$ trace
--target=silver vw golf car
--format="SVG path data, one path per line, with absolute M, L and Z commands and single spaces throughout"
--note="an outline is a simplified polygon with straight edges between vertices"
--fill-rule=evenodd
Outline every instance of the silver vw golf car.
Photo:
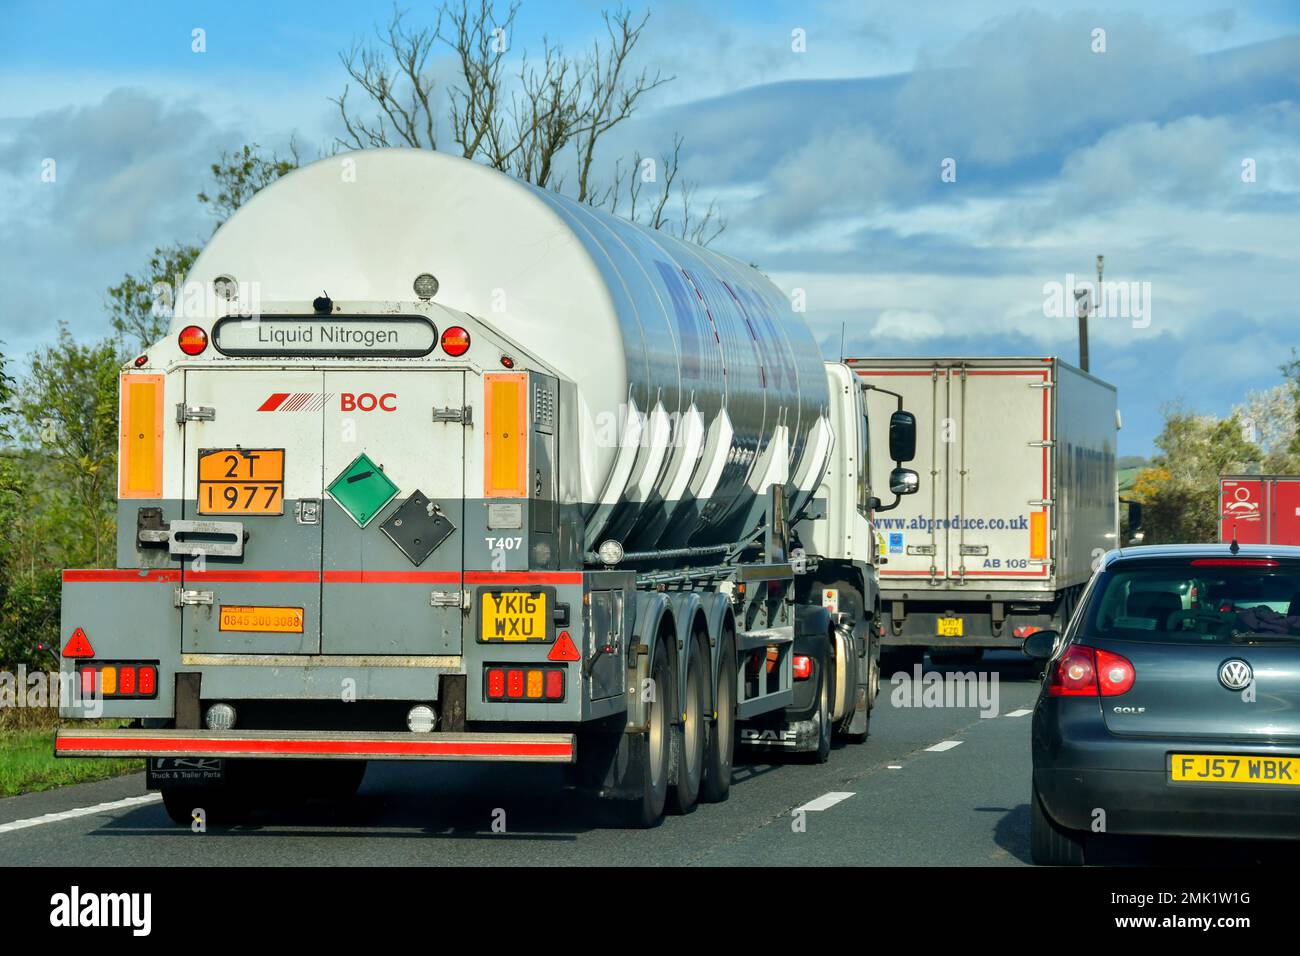
M 1300 547 L 1233 545 L 1140 547 L 1108 553 L 1063 634 L 1043 630 L 1025 640 L 1025 654 L 1046 661 L 1043 684 L 1032 718 L 1031 848 L 1034 863 L 1053 865 L 1084 864 L 1089 833 L 1278 839 L 1300 837 Z

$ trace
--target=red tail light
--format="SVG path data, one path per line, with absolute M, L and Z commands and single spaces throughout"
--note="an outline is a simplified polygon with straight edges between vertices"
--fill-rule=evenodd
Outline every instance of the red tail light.
M 1116 696 L 1126 693 L 1133 686 L 1135 679 L 1135 670 L 1131 662 L 1123 656 L 1097 648 L 1096 653 L 1096 666 L 1101 696 Z
M 184 328 L 178 336 L 178 344 L 183 353 L 190 356 L 197 356 L 205 350 L 208 344 L 208 337 L 206 332 L 202 327 L 190 325 Z
M 504 671 L 497 669 L 493 669 L 488 671 L 487 694 L 489 699 L 498 699 L 504 697 L 505 693 L 505 676 Z
M 524 672 L 521 670 L 511 670 L 507 672 L 507 693 L 510 698 L 519 698 L 523 697 L 524 691 Z
M 1072 645 L 1059 660 L 1050 677 L 1048 687 L 1049 696 L 1119 696 L 1132 688 L 1135 680 L 1135 669 L 1129 660 L 1118 654 L 1080 645 Z
M 454 357 L 462 356 L 468 351 L 471 341 L 470 336 L 467 330 L 458 326 L 451 326 L 444 330 L 441 337 L 441 345 L 444 352 L 448 355 Z
M 805 680 L 811 677 L 813 671 L 812 658 L 806 655 L 794 655 L 792 660 L 793 672 L 793 676 L 795 680 Z
M 559 669 L 551 669 L 546 672 L 545 681 L 545 697 L 549 699 L 562 699 L 564 695 L 564 671 Z

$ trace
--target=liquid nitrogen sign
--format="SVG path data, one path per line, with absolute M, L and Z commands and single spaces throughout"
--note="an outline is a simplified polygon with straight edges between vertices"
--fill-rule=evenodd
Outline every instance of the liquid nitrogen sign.
M 217 322 L 213 334 L 214 347 L 223 354 L 237 356 L 260 356 L 417 357 L 429 354 L 437 343 L 437 330 L 429 320 L 418 316 L 375 317 L 371 316 L 264 316 L 258 318 L 230 317 Z

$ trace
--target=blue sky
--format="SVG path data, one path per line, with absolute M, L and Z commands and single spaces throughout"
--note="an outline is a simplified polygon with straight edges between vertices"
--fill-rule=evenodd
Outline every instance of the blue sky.
M 806 290 L 809 320 L 829 357 L 838 353 L 842 325 L 849 355 L 1057 354 L 1076 360 L 1075 320 L 1044 314 L 1044 285 L 1092 275 L 1095 254 L 1106 254 L 1107 277 L 1150 289 L 1145 318 L 1097 318 L 1092 329 L 1092 370 L 1118 385 L 1125 422 L 1120 452 L 1149 454 L 1167 401 L 1222 415 L 1252 390 L 1272 386 L 1300 330 L 1295 284 L 1300 248 L 1300 3 L 1145 3 L 748 3 L 699 5 L 655 2 L 638 63 L 676 77 L 608 141 L 602 161 L 666 149 L 677 131 L 685 137 L 685 171 L 703 198 L 717 198 L 729 225 L 714 247 L 761 265 L 782 287 Z M 104 289 L 144 264 L 152 247 L 178 239 L 202 240 L 212 221 L 194 198 L 219 152 L 251 141 L 282 150 L 292 134 L 312 158 L 339 133 L 333 104 L 346 79 L 336 55 L 388 15 L 389 3 L 69 3 L 0 1 L 0 338 L 16 360 L 52 337 L 58 319 L 85 336 L 104 332 Z M 524 0 L 511 50 L 536 49 L 543 34 L 576 48 L 600 30 L 599 3 Z M 59 163 L 54 185 L 39 181 L 46 157 Z M 206 31 L 206 53 L 190 51 L 195 27 Z M 790 49 L 794 29 L 806 31 L 806 51 Z M 956 160 L 955 182 L 940 178 L 944 160 Z M 1105 30 L 1106 52 L 1092 51 L 1097 28 Z M 1254 165 L 1254 182 L 1242 182 L 1243 163 Z

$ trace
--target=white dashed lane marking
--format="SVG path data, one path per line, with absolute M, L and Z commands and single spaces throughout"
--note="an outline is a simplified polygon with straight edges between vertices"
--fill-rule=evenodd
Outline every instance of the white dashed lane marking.
M 830 792 L 796 809 L 795 813 L 801 811 L 808 812 L 823 811 L 855 795 L 851 792 Z
M 1032 713 L 1032 709 L 1020 709 L 1006 713 L 1004 716 L 1009 717 L 1021 717 Z
M 90 816 L 157 802 L 161 801 L 161 795 L 155 793 L 108 802 L 86 807 L 46 814 L 41 816 L 0 824 L 0 834 L 7 833 L 36 826 Z
M 960 745 L 963 741 L 951 740 L 944 740 L 925 749 L 929 752 L 941 752 L 950 750 Z

